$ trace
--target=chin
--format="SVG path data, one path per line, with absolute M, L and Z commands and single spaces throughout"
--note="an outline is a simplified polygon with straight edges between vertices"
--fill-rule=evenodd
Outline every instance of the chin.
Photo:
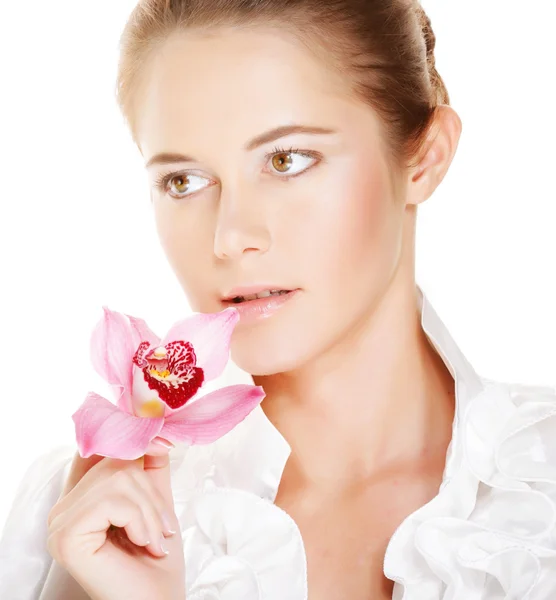
M 309 353 L 303 351 L 302 340 L 282 340 L 282 344 L 260 342 L 256 344 L 245 340 L 235 340 L 232 337 L 231 352 L 232 361 L 242 370 L 253 376 L 266 376 L 296 370 L 309 359 Z

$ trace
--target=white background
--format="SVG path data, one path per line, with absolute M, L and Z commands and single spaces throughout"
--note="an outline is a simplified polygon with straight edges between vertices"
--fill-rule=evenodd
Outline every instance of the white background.
M 83 2 L 72 0 L 4 2 L 1 11 L 0 173 L 2 188 L 0 227 L 2 289 L 0 319 L 1 394 L 0 403 L 0 526 L 4 522 L 17 485 L 31 461 L 54 445 L 74 443 L 73 414 L 90 389 L 111 397 L 102 380 L 94 373 L 87 354 L 91 330 L 101 315 L 101 305 L 144 318 L 159 335 L 190 312 L 185 297 L 164 257 L 155 232 L 143 162 L 124 125 L 114 99 L 119 34 L 135 2 L 131 0 Z M 417 279 L 459 345 L 480 373 L 491 378 L 526 383 L 556 385 L 556 194 L 555 190 L 556 134 L 554 67 L 556 56 L 556 3 L 550 0 L 523 2 L 503 0 L 423 0 L 437 36 L 436 62 L 463 123 L 462 137 L 452 168 L 435 194 L 419 209 L 417 263 Z

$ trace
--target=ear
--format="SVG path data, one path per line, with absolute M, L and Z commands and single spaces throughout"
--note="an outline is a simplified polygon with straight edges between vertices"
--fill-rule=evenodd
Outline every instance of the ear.
M 442 104 L 437 107 L 435 116 L 430 126 L 423 148 L 421 159 L 416 167 L 410 170 L 408 175 L 406 204 L 420 204 L 429 198 L 443 179 L 451 163 L 457 149 L 462 129 L 462 122 L 456 111 L 448 105 Z

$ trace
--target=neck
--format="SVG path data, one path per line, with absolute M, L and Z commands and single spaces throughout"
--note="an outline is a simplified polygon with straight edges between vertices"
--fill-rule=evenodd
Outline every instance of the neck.
M 422 328 L 416 287 L 413 283 L 407 286 L 393 284 L 362 322 L 333 347 L 295 371 L 267 376 L 252 377 L 255 384 L 263 386 L 266 395 L 261 406 L 266 415 L 292 447 L 291 466 L 300 482 L 321 487 L 349 485 L 372 477 L 397 465 L 423 464 L 445 454 L 451 435 L 451 427 L 454 415 L 454 382 L 449 371 L 428 340 Z

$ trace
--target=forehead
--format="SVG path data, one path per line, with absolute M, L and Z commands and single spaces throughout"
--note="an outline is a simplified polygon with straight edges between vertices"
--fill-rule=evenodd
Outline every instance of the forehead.
M 172 36 L 154 52 L 145 70 L 136 106 L 136 130 L 144 156 L 161 151 L 184 149 L 184 145 L 195 143 L 195 149 L 199 144 L 241 147 L 245 141 L 264 131 L 281 124 L 307 122 L 333 128 L 356 126 L 363 113 L 369 118 L 369 108 L 354 99 L 345 80 L 315 56 L 294 37 L 276 29 L 220 29 L 210 33 L 193 31 Z

